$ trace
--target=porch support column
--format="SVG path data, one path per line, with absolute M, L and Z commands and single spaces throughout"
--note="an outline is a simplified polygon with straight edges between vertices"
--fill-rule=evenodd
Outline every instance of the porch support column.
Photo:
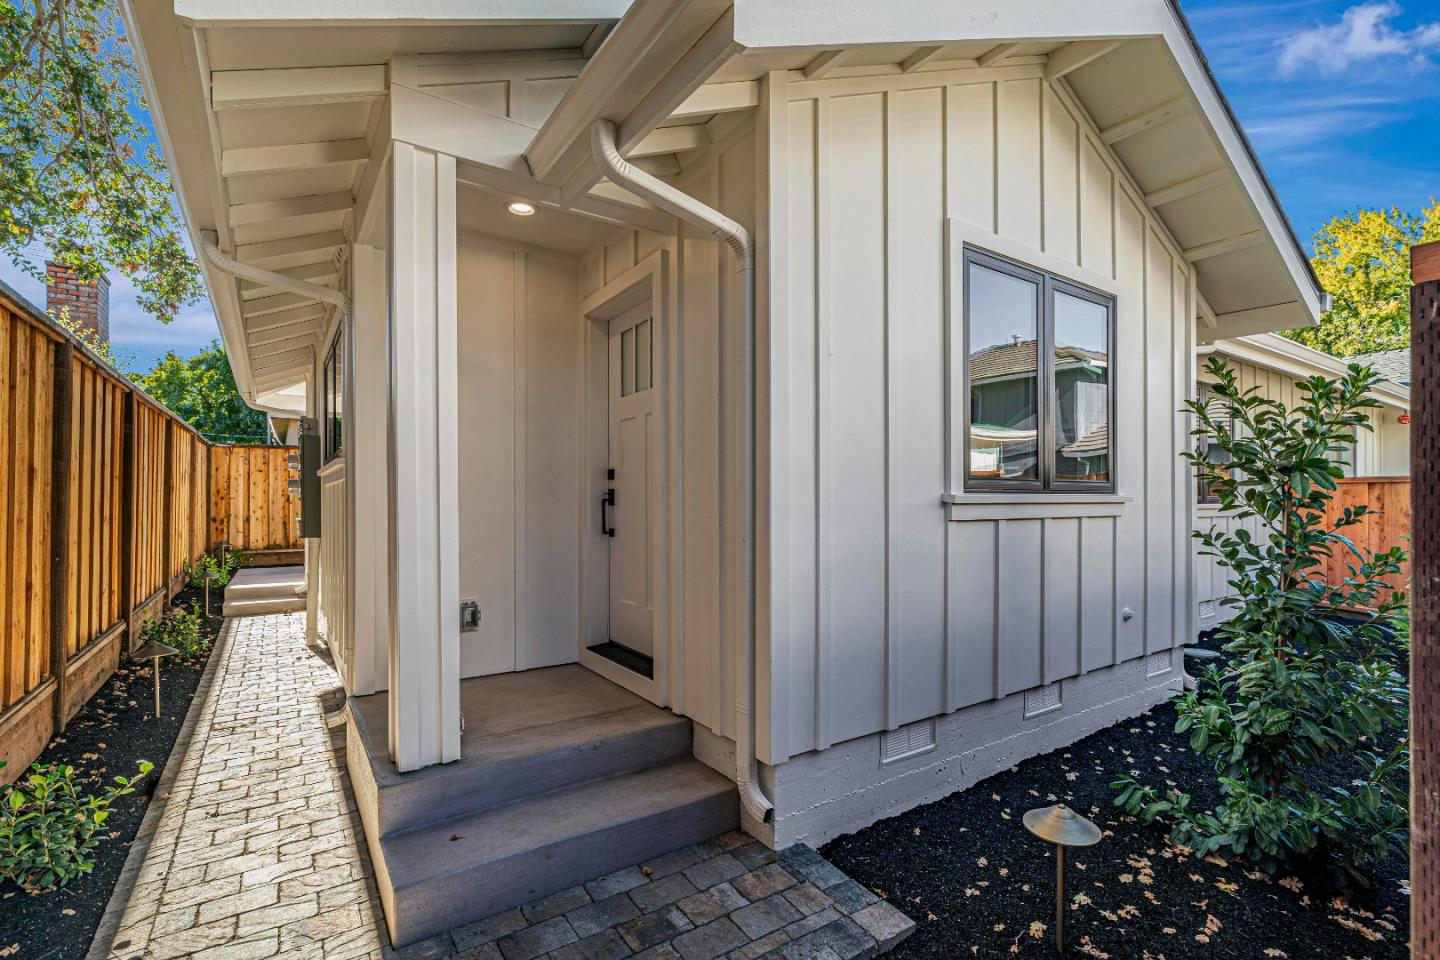
M 389 380 L 387 264 L 385 251 L 372 246 L 355 245 L 351 264 L 353 311 L 349 340 L 351 389 L 345 394 L 351 411 L 348 421 L 347 482 L 352 525 L 350 591 L 353 650 L 346 687 L 355 696 L 386 690 L 391 646 L 390 613 L 388 494 L 388 390 Z
M 396 141 L 391 160 L 389 319 L 390 361 L 390 489 L 389 512 L 391 601 L 389 605 L 390 748 L 400 772 L 460 758 L 459 671 L 456 236 L 455 158 Z

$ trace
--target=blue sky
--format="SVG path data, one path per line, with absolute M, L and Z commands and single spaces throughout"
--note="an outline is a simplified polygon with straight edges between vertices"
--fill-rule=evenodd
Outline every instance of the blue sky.
M 1417 211 L 1440 193 L 1440 0 L 1183 0 L 1186 11 L 1220 81 L 1256 147 L 1300 236 L 1306 240 L 1331 216 L 1362 206 L 1399 206 Z M 161 325 L 136 307 L 133 287 L 119 274 L 112 276 L 111 307 L 112 340 L 119 355 L 145 370 L 169 349 L 188 356 L 218 336 L 208 302 L 190 306 L 170 325 Z M 43 307 L 43 285 L 0 259 L 0 278 Z

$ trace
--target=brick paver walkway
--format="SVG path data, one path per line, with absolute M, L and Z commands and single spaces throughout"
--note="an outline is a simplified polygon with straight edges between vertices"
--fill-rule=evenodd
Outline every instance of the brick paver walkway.
M 343 766 L 343 728 L 328 731 L 322 714 L 336 702 L 337 675 L 304 645 L 304 614 L 233 619 L 191 740 L 123 913 L 109 956 L 118 960 L 162 960 L 190 956 L 207 960 L 254 960 L 274 956 L 328 960 L 381 957 L 384 938 L 360 826 Z
M 328 731 L 322 715 L 339 702 L 338 677 L 304 642 L 304 615 L 298 613 L 231 620 L 201 698 L 192 738 L 171 784 L 147 849 L 137 843 L 132 859 L 140 861 L 108 955 L 103 924 L 90 960 L 258 960 L 276 956 L 301 960 L 622 960 L 863 960 L 885 951 L 914 930 L 911 920 L 803 845 L 776 853 L 738 832 L 700 843 L 397 951 L 390 949 L 343 759 L 343 728 Z

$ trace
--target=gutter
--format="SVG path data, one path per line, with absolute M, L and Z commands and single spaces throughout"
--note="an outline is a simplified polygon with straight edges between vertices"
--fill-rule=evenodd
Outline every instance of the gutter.
M 746 598 L 743 622 L 747 624 L 736 686 L 735 718 L 736 740 L 736 782 L 743 810 L 758 822 L 767 824 L 773 820 L 773 805 L 760 786 L 754 746 L 755 602 L 755 484 L 754 469 L 756 440 L 754 398 L 755 366 L 755 264 L 753 239 L 743 225 L 667 183 L 629 164 L 617 151 L 615 123 L 601 119 L 591 125 L 591 154 L 601 172 L 609 179 L 691 225 L 704 230 L 728 246 L 734 255 L 743 290 L 744 364 L 751 388 L 745 391 L 743 423 L 745 432 L 745 568 Z

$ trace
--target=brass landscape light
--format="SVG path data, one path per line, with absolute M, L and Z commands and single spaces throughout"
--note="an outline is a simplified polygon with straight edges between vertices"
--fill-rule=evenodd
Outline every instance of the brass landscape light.
M 133 652 L 132 656 L 137 659 L 152 659 L 153 692 L 154 700 L 154 716 L 157 720 L 160 716 L 160 658 L 178 653 L 178 649 L 152 639 Z
M 1057 952 L 1064 952 L 1065 872 L 1067 847 L 1081 848 L 1092 846 L 1102 838 L 1101 830 L 1091 821 L 1075 812 L 1065 805 L 1057 804 L 1032 810 L 1023 815 L 1023 824 L 1033 835 L 1056 846 L 1057 873 L 1055 941 Z

